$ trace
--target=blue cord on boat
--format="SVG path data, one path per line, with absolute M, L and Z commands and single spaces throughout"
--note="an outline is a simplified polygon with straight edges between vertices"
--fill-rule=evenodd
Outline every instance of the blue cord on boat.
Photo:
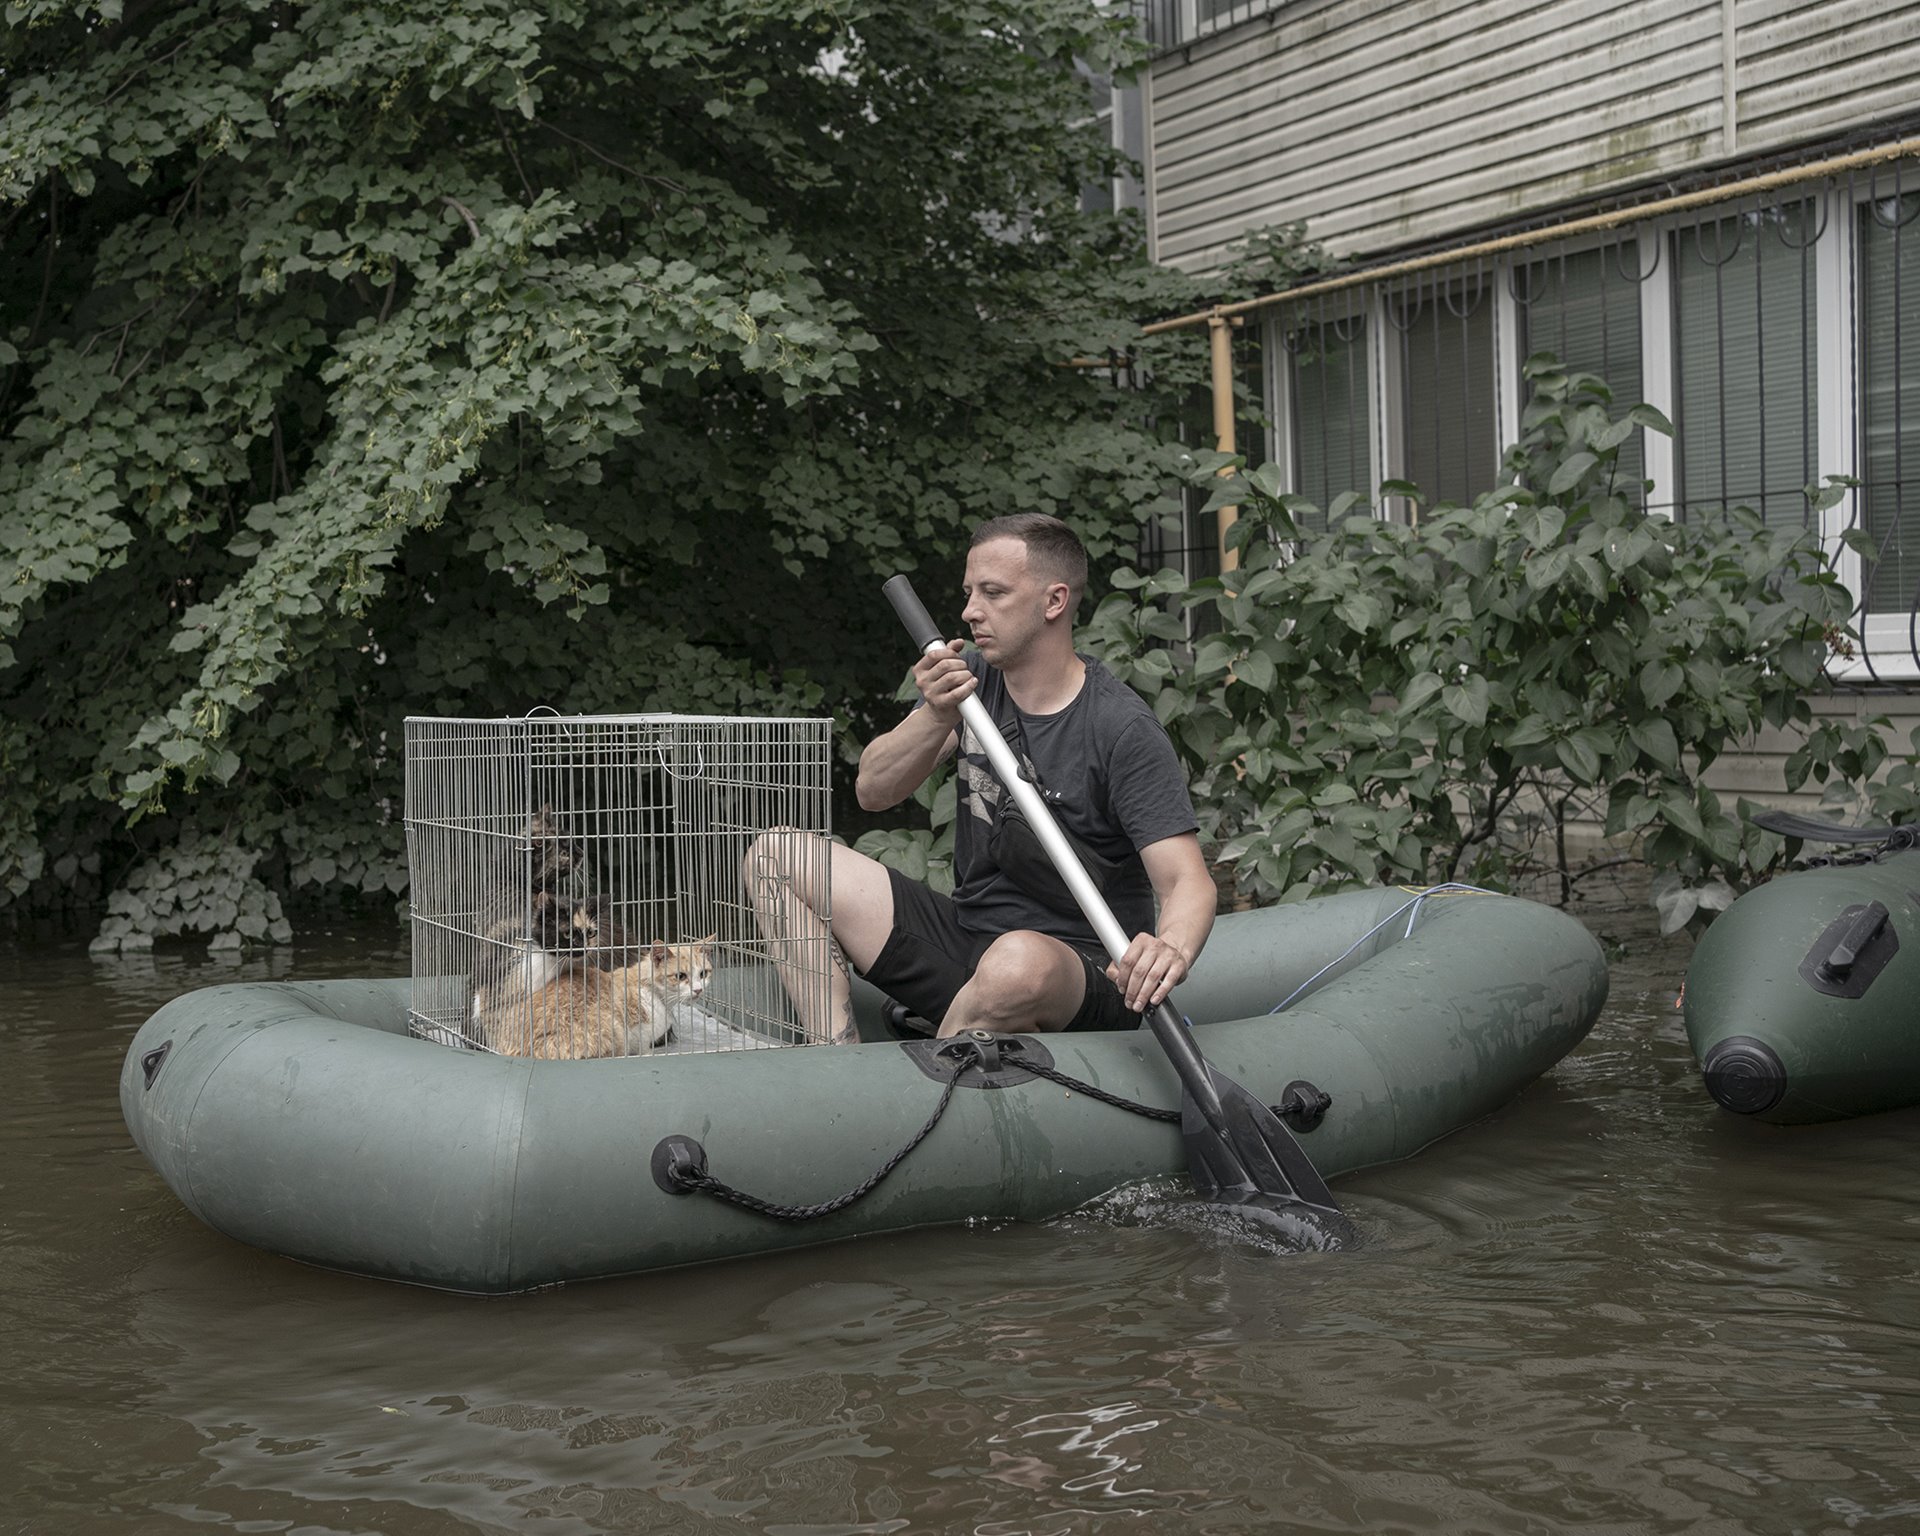
M 1403 937 L 1410 936 L 1420 906 L 1429 896 L 1461 892 L 1481 894 L 1499 894 L 1487 889 L 1460 882 L 1444 882 L 1416 893 L 1411 901 L 1379 922 L 1340 955 L 1312 975 L 1284 1000 L 1269 1011 L 1270 1015 L 1283 1011 L 1308 990 L 1322 977 L 1353 955 L 1361 946 L 1404 913 L 1408 913 L 1408 923 Z

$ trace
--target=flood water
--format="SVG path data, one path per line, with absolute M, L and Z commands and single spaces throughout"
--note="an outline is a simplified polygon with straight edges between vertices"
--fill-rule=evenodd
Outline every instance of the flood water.
M 1705 1098 L 1672 1003 L 1687 945 L 1656 940 L 1636 912 L 1587 920 L 1623 945 L 1606 1014 L 1582 1047 L 1508 1109 L 1407 1162 L 1341 1180 L 1335 1188 L 1366 1237 L 1356 1251 L 1282 1256 L 1208 1227 L 1190 1205 L 1126 1203 L 1043 1226 L 983 1224 L 499 1300 L 466 1299 L 316 1271 L 233 1244 L 188 1216 L 130 1143 L 116 1101 L 121 1056 L 140 1021 L 177 992 L 234 978 L 399 974 L 407 962 L 398 929 L 305 931 L 289 954 L 225 965 L 194 952 L 99 963 L 78 939 L 0 949 L 0 1530 L 27 1532 L 567 1533 L 1144 1532 L 1887 1532 L 1920 1528 L 1920 1110 L 1792 1131 L 1739 1122 Z

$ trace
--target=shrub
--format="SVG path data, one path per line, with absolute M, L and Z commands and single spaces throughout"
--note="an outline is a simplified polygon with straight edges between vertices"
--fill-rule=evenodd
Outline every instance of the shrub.
M 1788 765 L 1788 782 L 1865 782 L 1886 757 L 1877 726 L 1816 721 L 1809 704 L 1830 646 L 1845 643 L 1853 602 L 1813 535 L 1770 528 L 1746 509 L 1680 524 L 1644 511 L 1644 486 L 1620 481 L 1619 450 L 1635 430 L 1672 431 L 1659 412 L 1640 404 L 1615 414 L 1606 384 L 1539 357 L 1527 361 L 1532 400 L 1496 488 L 1468 504 L 1422 508 L 1416 487 L 1392 481 L 1381 490 L 1412 510 L 1404 520 L 1381 519 L 1356 495 L 1336 499 L 1319 534 L 1317 508 L 1282 490 L 1276 468 L 1203 453 L 1190 462 L 1190 481 L 1240 512 L 1229 536 L 1240 566 L 1217 580 L 1123 571 L 1085 633 L 1088 647 L 1153 702 L 1190 774 L 1205 841 L 1241 899 L 1258 904 L 1384 880 L 1509 883 L 1530 859 L 1528 828 L 1551 835 L 1563 901 L 1569 889 L 1568 819 L 1590 809 L 1662 873 L 1663 917 L 1674 928 L 1782 862 L 1786 846 L 1700 782 L 1715 757 L 1762 725 L 1797 728 L 1805 740 Z M 1810 492 L 1820 506 L 1839 491 Z

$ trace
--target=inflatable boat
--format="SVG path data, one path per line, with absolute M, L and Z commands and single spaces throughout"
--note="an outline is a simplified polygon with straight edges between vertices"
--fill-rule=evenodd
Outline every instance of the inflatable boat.
M 409 1034 L 407 979 L 225 985 L 178 997 L 149 1018 L 129 1048 L 120 1082 L 123 1112 L 137 1145 L 182 1202 L 209 1226 L 247 1244 L 329 1268 L 465 1292 L 506 1293 L 981 1217 L 1040 1220 L 1071 1210 L 1118 1186 L 1184 1171 L 1179 1080 L 1150 1031 L 936 1040 L 905 1031 L 879 993 L 856 986 L 860 1045 L 654 1054 L 600 1061 L 532 1061 L 449 1047 Z M 1561 1059 L 1589 1030 L 1607 994 L 1600 947 L 1574 919 L 1533 902 L 1461 889 L 1363 891 L 1223 918 L 1177 1000 L 1209 1062 L 1282 1114 L 1323 1176 L 1400 1159 L 1493 1111 Z M 674 1175 L 690 1150 L 727 1199 Z M 724 969 L 707 996 L 724 1006 Z
M 1685 1027 L 1711 1097 L 1727 1110 L 1774 1123 L 1812 1122 L 1857 1116 L 1920 1103 L 1920 852 L 1912 829 L 1869 829 L 1887 837 L 1877 848 L 1783 875 L 1742 895 L 1706 929 L 1688 968 L 1684 998 Z M 1821 827 L 1802 818 L 1784 818 L 1801 825 L 1801 836 L 1821 835 Z

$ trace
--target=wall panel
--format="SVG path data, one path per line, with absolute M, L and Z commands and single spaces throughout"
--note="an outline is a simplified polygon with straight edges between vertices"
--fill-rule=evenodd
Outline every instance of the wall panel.
M 1298 220 L 1336 255 L 1360 255 L 1436 239 L 1738 158 L 1764 154 L 1920 107 L 1920 0 L 1300 0 L 1160 57 L 1152 67 L 1152 211 L 1157 259 L 1197 272 L 1220 266 L 1247 231 Z M 1728 23 L 1732 24 L 1733 89 L 1726 78 Z

